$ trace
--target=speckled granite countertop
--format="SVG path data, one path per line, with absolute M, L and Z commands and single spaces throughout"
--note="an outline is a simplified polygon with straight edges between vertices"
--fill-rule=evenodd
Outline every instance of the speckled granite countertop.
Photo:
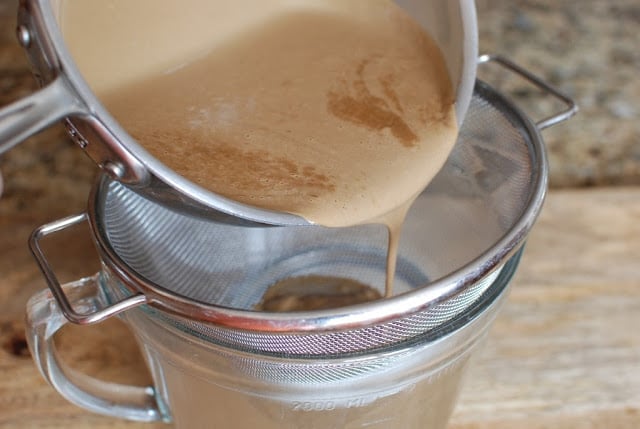
M 638 33 L 640 26 L 640 3 L 636 0 L 562 0 L 477 0 L 479 13 L 480 43 L 482 51 L 503 54 L 546 79 L 572 96 L 580 106 L 581 112 L 569 122 L 543 132 L 550 155 L 551 187 L 601 185 L 640 184 L 640 53 Z M 529 92 L 521 89 L 515 89 L 527 99 L 528 111 L 535 112 L 538 104 Z
M 632 184 L 640 184 L 640 97 L 640 51 L 636 34 L 640 21 L 640 3 L 636 0 L 567 0 L 559 2 L 554 0 L 478 0 L 481 51 L 503 54 L 563 89 L 578 102 L 581 112 L 569 121 L 544 132 L 551 163 L 550 187 Z M 59 125 L 34 137 L 6 154 L 0 161 L 5 181 L 5 194 L 0 208 L 0 212 L 38 201 L 50 207 L 46 198 L 31 198 L 46 191 L 47 185 L 67 188 L 69 201 L 57 201 L 57 206 L 82 204 L 96 167 L 68 140 Z M 23 53 L 14 36 L 16 0 L 1 0 L 0 5 L 0 106 L 34 91 L 35 85 Z M 526 112 L 534 119 L 553 108 L 548 100 L 537 98 L 528 84 L 516 81 L 504 90 L 519 96 Z M 503 79 L 497 74 L 485 78 L 497 86 Z

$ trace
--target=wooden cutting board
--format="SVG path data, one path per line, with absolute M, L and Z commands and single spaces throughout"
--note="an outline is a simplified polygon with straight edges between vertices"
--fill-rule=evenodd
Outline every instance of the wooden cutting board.
M 640 419 L 640 188 L 613 188 L 552 192 L 531 235 L 508 301 L 495 323 L 485 347 L 474 360 L 451 424 L 452 429 L 544 429 L 639 428 Z M 162 428 L 162 424 L 130 423 L 94 415 L 69 404 L 40 378 L 25 346 L 22 321 L 26 299 L 45 285 L 26 247 L 26 240 L 32 228 L 61 214 L 57 209 L 50 212 L 32 211 L 25 205 L 19 210 L 4 214 L 0 220 L 0 428 L 96 428 Z M 137 350 L 126 329 L 115 320 L 95 327 L 71 327 L 60 334 L 58 344 L 69 364 L 92 375 L 115 381 L 143 384 L 149 379 Z M 70 234 L 65 244 L 50 251 L 64 281 L 95 272 L 98 266 L 85 229 Z

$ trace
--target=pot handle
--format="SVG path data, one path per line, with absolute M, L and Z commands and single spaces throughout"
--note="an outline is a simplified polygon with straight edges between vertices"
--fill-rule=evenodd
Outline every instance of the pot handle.
M 539 130 L 543 130 L 568 119 L 578 112 L 578 107 L 573 99 L 535 75 L 503 56 L 490 54 L 480 55 L 478 62 L 480 64 L 493 62 L 521 76 L 540 89 L 552 95 L 565 104 L 568 107 L 562 111 L 537 122 L 536 126 Z
M 72 403 L 89 411 L 109 416 L 144 422 L 159 421 L 169 422 L 170 417 L 162 411 L 154 387 L 140 387 L 107 382 L 88 376 L 69 367 L 59 360 L 54 340 L 55 333 L 68 323 L 49 290 L 44 290 L 32 297 L 27 303 L 26 326 L 26 337 L 33 358 L 42 376 L 65 398 Z M 94 312 L 98 305 L 98 275 L 61 286 L 67 296 L 72 297 L 75 307 Z
M 62 118 L 73 115 L 79 115 L 84 113 L 83 105 L 74 94 L 67 84 L 66 80 L 60 76 L 43 88 L 28 96 L 0 109 L 0 155 L 16 145 Z

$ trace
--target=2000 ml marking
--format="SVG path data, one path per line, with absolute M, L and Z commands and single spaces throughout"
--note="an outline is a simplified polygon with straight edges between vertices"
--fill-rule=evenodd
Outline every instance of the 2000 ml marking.
M 344 408 L 352 408 L 363 407 L 369 404 L 375 400 L 370 398 L 354 398 L 342 401 L 338 404 L 337 402 L 332 400 L 324 401 L 294 401 L 292 404 L 292 410 L 297 411 L 309 412 L 316 411 L 329 411 L 334 410 L 339 407 Z

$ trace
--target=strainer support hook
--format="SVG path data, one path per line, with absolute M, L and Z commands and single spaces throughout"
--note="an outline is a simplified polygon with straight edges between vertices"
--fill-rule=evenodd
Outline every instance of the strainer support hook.
M 45 278 L 53 296 L 56 300 L 64 316 L 71 322 L 82 325 L 87 325 L 101 322 L 115 315 L 127 310 L 141 305 L 147 303 L 147 297 L 143 294 L 136 294 L 92 313 L 88 314 L 84 314 L 77 312 L 71 304 L 64 292 L 62 287 L 53 269 L 49 263 L 40 245 L 41 239 L 47 236 L 87 221 L 87 214 L 83 213 L 78 215 L 73 215 L 50 223 L 42 226 L 33 231 L 30 237 L 29 242 L 30 249 L 39 266 L 39 267 Z
M 566 109 L 541 120 L 536 123 L 537 130 L 543 130 L 568 119 L 578 112 L 578 107 L 574 100 L 566 94 L 512 61 L 502 56 L 494 54 L 483 54 L 478 59 L 478 64 L 483 64 L 491 62 L 495 63 L 521 76 L 540 89 L 550 94 L 564 103 L 567 107 Z

